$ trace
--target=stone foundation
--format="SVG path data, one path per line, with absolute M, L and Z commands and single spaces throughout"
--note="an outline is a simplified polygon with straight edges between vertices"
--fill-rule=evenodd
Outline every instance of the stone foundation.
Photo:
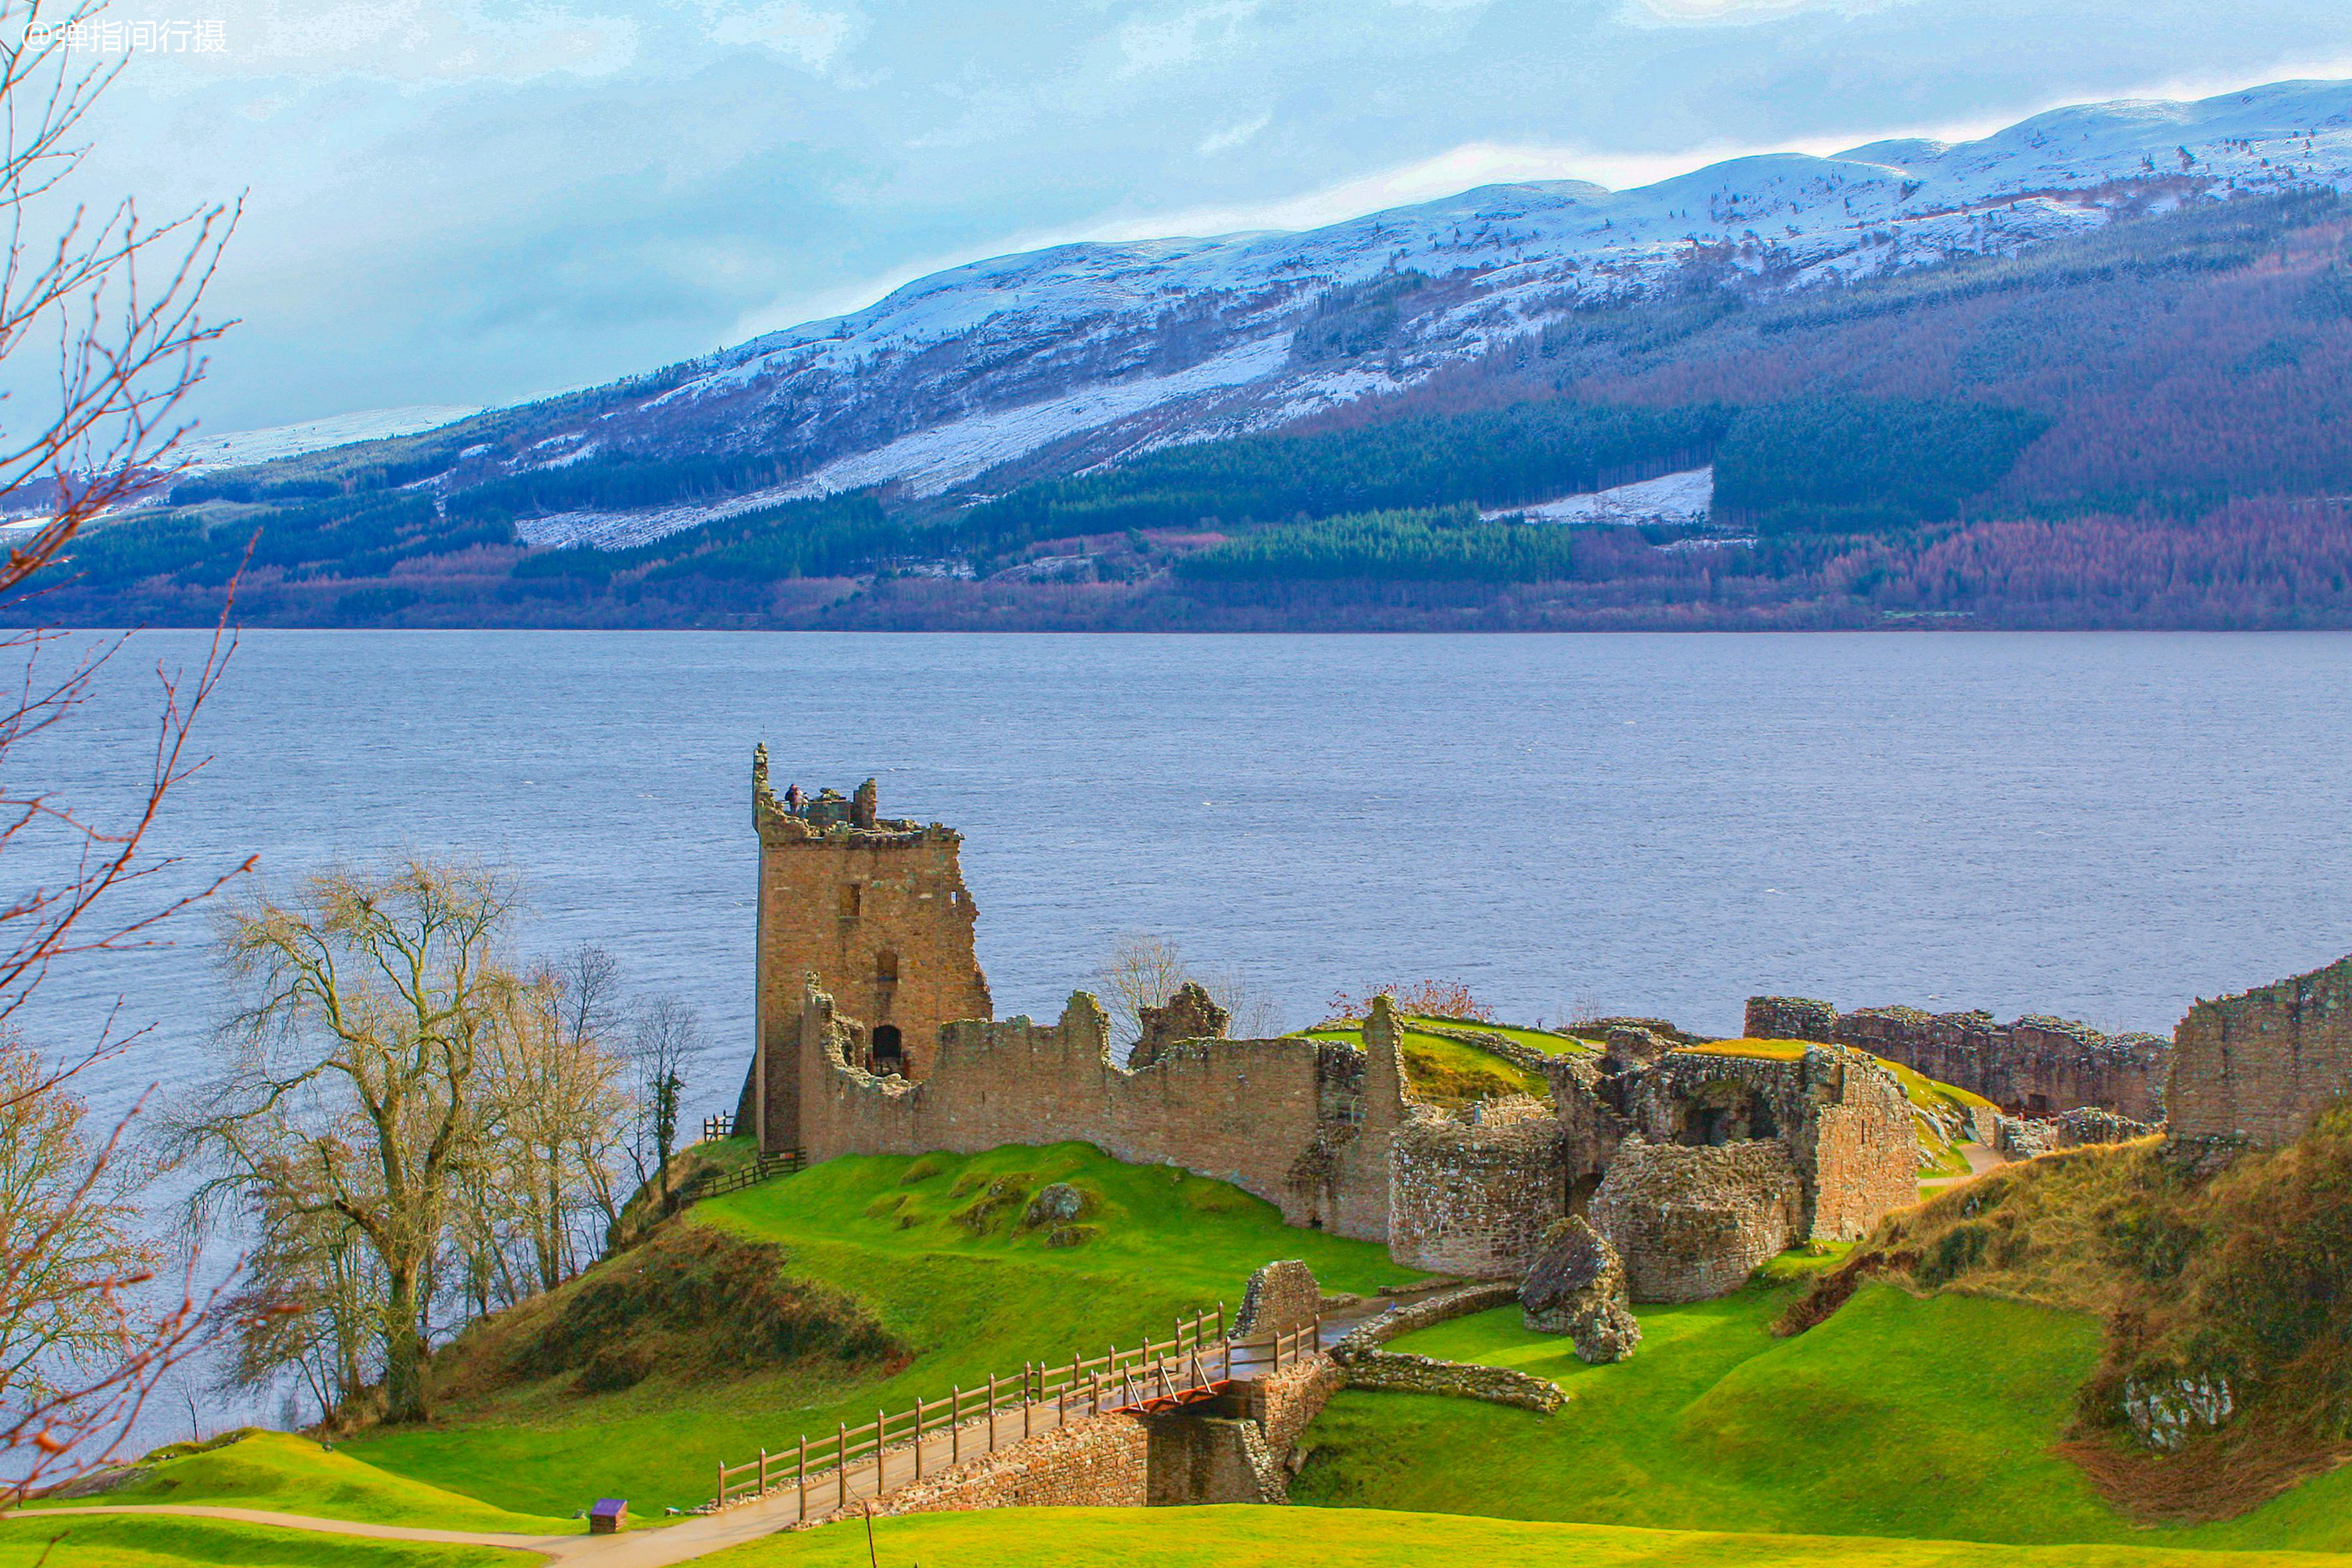
M 1707 1147 L 1651 1144 L 1634 1137 L 1622 1144 L 1592 1201 L 1591 1219 L 1624 1262 L 1629 1296 L 1638 1302 L 1679 1302 L 1711 1299 L 1739 1288 L 1753 1271 L 1800 1237 L 1801 1184 L 1783 1144 L 1758 1142 Z
M 1143 1507 L 1149 1502 L 1150 1436 L 1144 1419 L 1125 1414 L 1084 1419 L 971 1459 L 888 1494 L 873 1505 L 876 1514 L 889 1515 L 1014 1507 Z M 859 1501 L 828 1518 L 861 1514 L 866 1506 Z

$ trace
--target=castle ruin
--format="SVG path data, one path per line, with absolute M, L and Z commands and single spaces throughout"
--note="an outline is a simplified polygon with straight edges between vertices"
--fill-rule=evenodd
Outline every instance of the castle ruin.
M 1401 1023 L 1383 996 L 1364 1019 L 1360 1046 L 1329 1038 L 1224 1038 L 1225 1016 L 1203 994 L 1186 993 L 1145 1017 L 1145 1040 L 1125 1065 L 1114 1060 L 1108 1016 L 1092 994 L 1075 993 L 1055 1023 L 992 1019 L 952 829 L 879 818 L 871 780 L 852 798 L 772 795 L 763 749 L 754 759 L 754 816 L 761 846 L 758 1029 L 747 1098 L 762 1150 L 799 1149 L 812 1163 L 848 1154 L 974 1153 L 1009 1144 L 1084 1141 L 1125 1162 L 1171 1164 L 1230 1183 L 1276 1205 L 1287 1223 L 1385 1244 L 1401 1264 L 1482 1279 L 1521 1276 L 1547 1228 L 1568 1215 L 1586 1215 L 1623 1258 L 1635 1300 L 1686 1300 L 1734 1289 L 1755 1266 L 1794 1241 L 1859 1238 L 1888 1210 L 1916 1200 L 1917 1142 L 1906 1098 L 1891 1072 L 1863 1052 L 1828 1043 L 1780 1061 L 1673 1044 L 1643 1029 L 1612 1030 L 1609 1052 L 1545 1056 L 1496 1036 L 1493 1047 L 1543 1074 L 1551 1094 L 1444 1110 L 1414 1100 L 1403 1066 Z
M 2222 1141 L 2271 1148 L 2292 1142 L 2307 1131 L 2319 1111 L 2352 1091 L 2352 956 L 2324 968 L 2233 995 L 2198 1000 L 2176 1030 L 2169 1091 L 2170 1133 L 2176 1141 Z
M 2082 1023 L 2043 1015 L 2028 1015 L 2003 1025 L 1984 1010 L 1934 1015 L 1907 1005 L 1869 1008 L 1842 1014 L 1829 1003 L 1803 997 L 1757 996 L 1746 1003 L 1745 1032 L 1749 1037 L 1815 1041 L 1853 1047 L 1983 1097 L 2014 1117 L 2046 1118 L 2074 1108 L 2094 1107 L 2143 1122 L 2162 1121 L 2172 1046 L 2160 1037 L 2141 1033 L 2108 1036 Z
M 753 823 L 759 844 L 755 1005 L 759 1047 L 797 1039 L 802 989 L 814 977 L 866 1021 L 860 1065 L 878 1073 L 924 1077 L 941 1026 L 951 1019 L 990 1016 L 993 1007 L 974 950 L 976 911 L 961 876 L 958 834 L 941 825 L 878 817 L 877 782 L 869 778 L 848 798 L 828 788 L 811 799 L 794 784 L 781 800 L 771 789 L 763 744 L 753 754 Z M 802 1142 L 796 1080 L 753 1073 L 738 1118 L 758 1131 L 763 1147 L 794 1147 Z

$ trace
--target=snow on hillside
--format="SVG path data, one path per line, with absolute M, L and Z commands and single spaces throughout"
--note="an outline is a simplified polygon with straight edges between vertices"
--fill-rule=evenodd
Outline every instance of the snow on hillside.
M 1051 449 L 1055 472 L 1097 464 L 1140 448 L 1267 426 L 1370 394 L 1394 391 L 1591 303 L 1640 293 L 1706 257 L 1761 288 L 1799 288 L 1887 271 L 1958 253 L 2002 253 L 2102 226 L 2120 212 L 2154 210 L 2241 191 L 2345 184 L 2352 174 L 2352 81 L 2286 82 L 2192 102 L 2122 102 L 2057 110 L 1969 143 L 1881 141 L 1828 157 L 1790 153 L 1742 158 L 1627 192 L 1571 181 L 1496 185 L 1307 231 L 1060 247 L 956 267 L 909 284 L 865 310 L 776 331 L 660 375 L 658 396 L 620 384 L 570 405 L 534 433 L 667 454 L 787 449 L 815 464 L 806 479 L 763 492 L 758 503 L 829 489 L 897 482 L 912 494 L 941 494 L 1001 464 Z M 1412 273 L 1434 280 L 1408 299 L 1373 352 L 1297 353 L 1293 340 L 1331 292 Z M 716 514 L 709 505 L 542 519 L 527 528 L 534 541 L 618 542 L 649 538 Z
M 1535 504 L 1481 512 L 1486 520 L 1519 516 L 1530 521 L 1586 524 L 1686 523 L 1705 520 L 1712 505 L 1714 478 L 1712 466 Z
M 197 432 L 183 439 L 179 449 L 192 472 L 264 462 L 330 447 L 415 433 L 456 422 L 482 411 L 475 406 L 413 405 L 365 411 L 278 426 L 208 436 Z

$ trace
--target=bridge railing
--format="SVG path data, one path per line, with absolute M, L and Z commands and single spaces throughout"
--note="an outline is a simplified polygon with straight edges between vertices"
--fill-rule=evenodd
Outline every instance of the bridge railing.
M 840 1423 L 832 1436 L 802 1436 L 796 1445 L 733 1465 L 719 1464 L 712 1508 L 725 1507 L 790 1486 L 797 1491 L 800 1518 L 807 1518 L 813 1499 L 822 1507 L 845 1507 L 853 1495 L 877 1497 L 925 1477 L 925 1442 L 948 1437 L 947 1465 L 961 1463 L 967 1447 L 988 1453 L 1072 1419 L 1182 1402 L 1232 1381 L 1263 1376 L 1314 1352 L 1320 1323 L 1241 1342 L 1226 1335 L 1223 1304 L 1178 1323 L 1171 1338 L 1087 1357 L 1075 1352 L 1066 1363 L 1025 1363 L 1017 1375 L 991 1375 L 986 1384 L 962 1388 L 898 1411 L 877 1410 L 875 1420 L 854 1426 Z M 912 1465 L 893 1479 L 889 1461 L 911 1450 Z M 1019 1412 L 1017 1435 L 997 1416 L 1007 1410 Z M 1035 1424 L 1040 1412 L 1052 1413 L 1044 1428 Z

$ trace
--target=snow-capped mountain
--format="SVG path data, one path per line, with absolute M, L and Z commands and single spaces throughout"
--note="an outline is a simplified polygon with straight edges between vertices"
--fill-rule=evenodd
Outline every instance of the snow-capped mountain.
M 2352 171 L 2352 81 L 2280 83 L 2195 102 L 2128 101 L 2052 110 L 1976 142 L 1880 142 L 1827 158 L 1791 153 L 1743 158 L 1622 193 L 1570 181 L 1489 186 L 1306 232 L 1065 246 L 958 267 L 913 282 L 863 310 L 782 331 L 643 380 L 550 405 L 525 446 L 478 447 L 449 482 L 462 483 L 620 448 L 667 453 L 787 451 L 814 466 L 801 480 L 723 502 L 731 510 L 786 497 L 888 482 L 913 495 L 942 494 L 1013 458 L 1066 471 L 1147 445 L 1268 426 L 1356 397 L 1393 391 L 1580 308 L 1638 293 L 1705 267 L 1722 286 L 1798 289 L 1966 252 L 2006 252 L 2148 211 L 2246 191 L 2344 183 Z M 704 504 L 635 514 L 568 514 L 525 527 L 537 540 L 616 542 L 682 528 L 719 510 Z

